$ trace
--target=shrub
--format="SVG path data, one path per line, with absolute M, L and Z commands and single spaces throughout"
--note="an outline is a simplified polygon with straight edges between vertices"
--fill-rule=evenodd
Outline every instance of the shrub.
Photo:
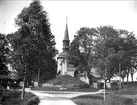
M 26 92 L 23 100 L 25 101 L 31 98 L 37 96 L 35 95 L 34 94 L 30 92 Z
M 40 101 L 38 97 L 36 96 L 31 98 L 27 101 L 25 101 L 20 105 L 38 105 Z
M 21 97 L 21 95 L 21 91 L 8 91 L 7 93 L 6 91 L 2 99 L 2 105 L 34 105 L 29 103 L 34 103 L 32 102 L 36 103 L 39 103 L 40 102 L 38 97 L 35 96 L 35 95 L 30 92 L 26 92 L 23 100 L 19 98 Z M 34 104 L 37 105 L 39 104 Z
M 3 103 L 1 104 L 10 105 L 19 105 L 20 101 L 20 96 L 21 92 L 17 91 L 9 91 L 6 93 L 4 93 L 4 95 L 1 101 Z

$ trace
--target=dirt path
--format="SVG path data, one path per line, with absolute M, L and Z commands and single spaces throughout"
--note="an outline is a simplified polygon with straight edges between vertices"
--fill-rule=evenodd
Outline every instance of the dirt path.
M 63 98 L 70 99 L 78 96 L 85 95 L 94 94 L 103 93 L 103 90 L 100 90 L 96 92 L 64 92 L 66 91 L 59 92 L 61 91 L 57 92 L 58 91 L 54 92 L 42 91 L 31 91 L 32 93 L 40 97 L 40 99 L 43 99 L 48 97 L 55 98 Z
M 70 100 L 40 100 L 42 101 L 38 104 L 41 105 L 77 105 L 75 103 Z
M 58 91 L 53 92 L 45 91 L 47 92 L 43 91 L 30 91 L 39 97 L 41 102 L 40 103 L 39 105 L 77 105 L 75 103 L 71 101 L 71 97 L 72 98 L 83 95 L 94 94 L 102 93 L 104 91 L 102 90 L 101 90 L 97 92 L 68 92 L 64 91 L 60 92 L 61 91 L 57 92 Z

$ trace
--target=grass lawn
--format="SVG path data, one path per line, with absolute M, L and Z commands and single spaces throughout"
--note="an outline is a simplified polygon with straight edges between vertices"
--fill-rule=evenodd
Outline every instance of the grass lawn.
M 57 89 L 59 88 L 49 87 L 41 87 L 39 88 L 33 88 L 30 90 L 41 91 L 68 91 L 72 92 L 70 91 L 74 92 L 72 91 L 77 92 L 97 92 L 98 90 L 99 89 L 91 88 L 93 87 L 79 89 L 75 89 L 61 90 Z
M 119 95 L 119 90 L 106 90 L 107 94 L 106 95 L 106 99 L 104 102 L 103 94 L 89 95 L 82 96 L 73 98 L 71 100 L 78 105 L 137 105 L 137 85 L 133 84 L 129 83 L 131 84 L 124 84 L 123 89 L 122 87 L 121 91 Z
M 95 92 L 99 90 L 92 87 L 89 86 L 89 85 L 82 81 L 71 76 L 67 75 L 62 75 L 64 76 L 60 76 L 49 81 L 48 81 L 45 83 L 39 88 L 32 88 L 32 90 L 48 91 L 68 91 L 83 92 Z
M 129 84 L 130 85 L 125 84 L 121 91 L 121 94 L 117 94 L 119 93 L 119 90 L 106 90 L 107 94 L 106 95 L 106 99 L 104 102 L 103 94 L 86 95 L 73 98 L 71 100 L 78 105 L 135 105 L 137 98 L 133 98 L 135 97 L 133 95 L 137 94 L 137 91 L 136 86 Z M 68 76 L 64 75 L 66 76 L 61 76 L 49 81 L 45 83 L 45 86 L 43 86 L 40 88 L 33 88 L 32 90 L 48 91 L 66 91 L 83 92 L 95 92 L 99 90 L 92 87 L 91 87 L 87 84 L 77 79 L 70 76 Z M 131 95 L 132 96 L 127 96 L 127 95 Z M 63 90 L 62 89 L 63 87 Z
M 24 99 L 19 98 L 21 97 L 21 91 L 17 91 L 13 90 L 12 91 L 6 90 L 4 90 L 3 95 L 3 99 L 2 97 L 1 104 L 4 105 L 31 105 L 28 103 L 38 103 L 39 101 L 38 97 L 37 97 L 33 94 L 29 92 L 26 92 L 25 95 Z M 34 104 L 37 105 L 39 104 Z
M 129 85 L 124 85 L 120 92 L 122 96 L 123 95 L 137 95 L 137 86 L 135 86 L 131 84 Z M 118 94 L 119 92 L 119 90 L 107 90 L 107 92 L 112 92 Z
M 104 102 L 103 94 L 91 95 L 86 95 L 73 98 L 71 100 L 78 105 L 134 105 L 134 100 L 130 98 L 123 97 L 117 94 L 111 93 L 112 94 L 108 94 L 106 95 L 106 99 Z

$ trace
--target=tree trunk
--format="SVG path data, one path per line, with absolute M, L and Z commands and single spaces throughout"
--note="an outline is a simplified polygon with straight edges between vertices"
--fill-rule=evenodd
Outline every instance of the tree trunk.
M 131 77 L 133 83 L 133 74 L 131 74 Z
M 23 80 L 23 85 L 22 90 L 21 99 L 24 99 L 25 91 L 25 76 Z
M 119 62 L 119 74 L 120 78 L 119 83 L 119 94 L 121 91 L 121 64 Z
M 3 96 L 3 91 L 1 81 L 0 84 L 0 103 L 1 101 L 1 100 Z
M 106 90 L 105 92 L 106 86 L 106 81 L 104 81 L 104 100 L 106 100 Z
M 38 67 L 38 86 L 39 88 L 40 76 L 40 69 Z
M 111 82 L 111 78 L 109 78 L 109 84 Z
M 128 81 L 129 73 L 127 73 L 127 83 Z
M 124 83 L 124 78 L 122 78 L 122 83 Z

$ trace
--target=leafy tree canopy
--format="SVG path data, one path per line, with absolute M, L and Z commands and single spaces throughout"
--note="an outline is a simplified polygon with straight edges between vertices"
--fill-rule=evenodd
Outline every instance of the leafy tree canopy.
M 11 60 L 13 68 L 17 70 L 22 77 L 27 76 L 31 74 L 31 76 L 36 75 L 37 75 L 38 69 L 42 72 L 43 70 L 48 71 L 45 73 L 45 77 L 47 73 L 48 75 L 48 72 L 53 72 L 53 74 L 49 76 L 52 76 L 56 75 L 55 72 L 55 66 L 52 66 L 56 63 L 51 62 L 52 68 L 49 69 L 51 70 L 48 70 L 49 66 L 49 61 L 53 60 L 56 55 L 57 49 L 56 51 L 55 45 L 54 34 L 53 36 L 50 29 L 50 25 L 48 21 L 47 12 L 43 10 L 43 7 L 41 6 L 39 1 L 33 1 L 30 5 L 29 7 L 24 8 L 15 20 L 16 24 L 19 28 L 18 31 L 12 34 L 9 34 L 7 37 L 9 40 L 13 49 L 12 53 L 11 54 Z
M 4 86 L 4 81 L 5 81 L 9 78 L 9 74 L 11 73 L 8 69 L 7 63 L 8 64 L 7 60 L 9 52 L 8 43 L 6 38 L 5 35 L 0 33 L 0 90 L 2 91 L 2 87 L 1 86 Z
M 101 27 L 94 28 L 90 28 L 84 27 L 79 30 L 74 38 L 74 39 L 71 44 L 69 54 L 68 56 L 70 63 L 74 64 L 77 68 L 79 70 L 85 71 L 90 71 L 91 67 L 98 68 L 103 77 L 104 73 L 106 73 L 107 79 L 109 79 L 119 72 L 119 64 L 121 64 L 121 69 L 123 72 L 127 70 L 129 68 L 134 67 L 132 66 L 136 67 L 135 61 L 136 63 L 136 57 L 137 41 L 133 32 L 129 32 L 126 30 L 119 29 L 115 29 L 111 26 L 99 26 Z

